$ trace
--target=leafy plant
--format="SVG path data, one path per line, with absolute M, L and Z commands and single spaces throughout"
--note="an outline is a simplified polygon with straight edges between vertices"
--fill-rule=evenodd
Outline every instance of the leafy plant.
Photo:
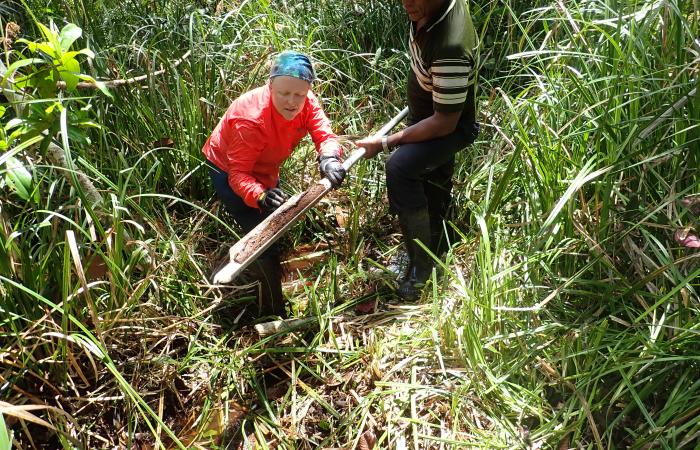
M 9 66 L 5 78 L 12 77 L 19 68 L 30 68 L 27 73 L 16 78 L 14 82 L 15 86 L 21 89 L 28 87 L 37 89 L 40 97 L 45 98 L 54 96 L 60 88 L 59 82 L 65 82 L 65 90 L 72 91 L 76 89 L 80 81 L 84 81 L 94 84 L 106 95 L 110 95 L 104 84 L 95 80 L 92 76 L 82 73 L 78 59 L 78 55 L 83 55 L 89 58 L 94 58 L 94 54 L 88 47 L 76 51 L 70 49 L 74 42 L 82 36 L 82 30 L 74 24 L 68 23 L 60 32 L 52 21 L 48 27 L 40 23 L 36 24 L 45 40 L 32 41 L 22 38 L 17 40 L 18 43 L 24 43 L 28 50 L 36 57 L 30 58 L 22 58 Z
M 24 201 L 32 199 L 35 203 L 38 201 L 38 191 L 34 190 L 33 189 L 32 175 L 20 161 L 13 157 L 9 157 L 6 161 L 5 182 Z
M 73 45 L 82 35 L 82 30 L 74 24 L 68 24 L 59 31 L 52 21 L 48 27 L 38 22 L 37 26 L 44 40 L 32 41 L 22 38 L 16 41 L 25 45 L 32 57 L 26 56 L 14 49 L 10 55 L 16 59 L 7 69 L 0 84 L 10 86 L 24 102 L 33 99 L 38 101 L 31 102 L 24 114 L 19 114 L 5 125 L 5 130 L 12 131 L 9 140 L 19 139 L 23 141 L 42 135 L 50 139 L 61 131 L 60 119 L 62 110 L 67 109 L 67 126 L 71 140 L 80 143 L 90 142 L 88 136 L 82 129 L 99 127 L 89 116 L 91 106 L 80 99 L 66 100 L 63 90 L 71 94 L 75 93 L 80 82 L 88 83 L 96 87 L 107 96 L 112 97 L 105 84 L 82 72 L 78 56 L 94 58 L 94 54 L 90 49 L 70 50 Z
M 15 69 L 13 76 L 25 83 L 13 105 L 25 105 L 24 123 L 13 123 L 16 136 L 0 159 L 4 179 L 11 156 L 24 163 L 43 133 L 20 135 L 19 128 L 43 130 L 75 163 L 60 173 L 84 172 L 101 188 L 94 198 L 109 200 L 98 221 L 91 214 L 93 202 L 63 178 L 49 165 L 25 165 L 45 188 L 37 205 L 11 189 L 0 190 L 0 330 L 9 372 L 0 393 L 7 402 L 25 402 L 28 393 L 75 416 L 69 430 L 85 431 L 85 448 L 150 446 L 211 448 L 228 423 L 235 440 L 254 439 L 283 448 L 353 448 L 374 433 L 380 448 L 430 447 L 471 448 L 696 448 L 700 437 L 698 363 L 698 254 L 673 242 L 673 231 L 691 219 L 681 199 L 698 191 L 697 150 L 700 127 L 696 96 L 683 107 L 673 107 L 697 86 L 698 1 L 469 1 L 482 37 L 479 108 L 483 127 L 478 142 L 457 156 L 453 246 L 421 304 L 398 305 L 390 291 L 389 261 L 397 254 L 399 238 L 387 210 L 382 160 L 359 163 L 345 183 L 290 232 L 289 240 L 320 252 L 323 259 L 296 273 L 287 292 L 294 314 L 313 318 L 319 330 L 260 338 L 245 331 L 230 334 L 218 317 L 247 299 L 244 285 L 230 290 L 210 289 L 207 276 L 236 236 L 225 215 L 217 216 L 200 147 L 234 97 L 265 82 L 268 55 L 289 46 L 313 54 L 320 80 L 315 86 L 337 131 L 350 137 L 368 133 L 404 105 L 408 22 L 399 2 L 327 0 L 240 2 L 78 2 L 27 0 L 37 12 L 77 24 L 88 33 L 95 58 L 77 53 L 78 72 L 34 47 L 7 56 L 40 60 Z M 95 74 L 147 75 L 108 102 L 80 96 L 83 79 L 72 89 L 63 77 L 84 71 L 87 58 Z M 316 174 L 313 148 L 305 142 L 283 168 L 284 189 L 302 191 Z M 92 118 L 101 128 L 79 131 L 90 137 L 89 147 L 67 127 Z M 17 427 L 15 440 L 28 448 L 36 439 Z M 354 306 L 368 302 L 374 314 L 354 317 Z M 31 72 L 58 83 L 29 84 Z M 176 68 L 170 62 L 189 51 L 192 55 Z M 59 128 L 50 123 L 57 116 L 66 123 Z M 163 67 L 166 77 L 147 76 Z M 43 44 L 54 45 L 37 29 Z

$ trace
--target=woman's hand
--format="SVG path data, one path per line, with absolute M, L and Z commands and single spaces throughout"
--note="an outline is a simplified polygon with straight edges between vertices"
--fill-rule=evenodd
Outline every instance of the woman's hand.
M 285 202 L 289 197 L 279 188 L 276 187 L 265 190 L 258 199 L 257 203 L 262 210 L 266 212 L 271 212 L 275 210 Z
M 322 156 L 319 161 L 319 169 L 322 177 L 326 178 L 330 181 L 333 188 L 337 188 L 340 186 L 346 175 L 346 171 L 342 164 L 335 156 Z

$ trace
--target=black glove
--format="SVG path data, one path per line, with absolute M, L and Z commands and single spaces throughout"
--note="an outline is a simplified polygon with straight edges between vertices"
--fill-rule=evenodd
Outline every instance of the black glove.
M 322 156 L 319 161 L 319 169 L 322 177 L 326 178 L 330 181 L 333 188 L 338 188 L 343 181 L 346 175 L 346 170 L 335 156 Z
M 269 212 L 273 211 L 283 204 L 289 197 L 279 188 L 276 187 L 265 190 L 262 195 L 258 198 L 257 202 L 260 207 L 263 211 Z

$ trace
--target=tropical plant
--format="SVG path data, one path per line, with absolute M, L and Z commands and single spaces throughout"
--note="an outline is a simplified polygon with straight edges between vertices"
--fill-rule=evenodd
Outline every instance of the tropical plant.
M 265 81 L 267 56 L 288 46 L 312 54 L 321 81 L 314 87 L 344 139 L 365 135 L 404 106 L 407 20 L 399 2 L 361 1 L 82 2 L 32 1 L 16 15 L 26 34 L 4 57 L 4 102 L 0 199 L 0 266 L 1 400 L 34 413 L 4 417 L 18 445 L 59 448 L 152 447 L 231 448 L 241 441 L 282 448 L 696 448 L 700 439 L 698 364 L 700 320 L 697 252 L 691 248 L 698 224 L 700 113 L 697 102 L 700 6 L 697 2 L 605 0 L 511 2 L 507 0 L 469 2 L 481 39 L 479 107 L 483 130 L 476 144 L 458 155 L 451 247 L 420 304 L 398 305 L 390 292 L 400 242 L 386 204 L 381 159 L 358 164 L 345 184 L 292 229 L 283 244 L 292 274 L 285 284 L 292 314 L 315 326 L 261 337 L 251 330 L 230 331 L 238 306 L 252 297 L 243 285 L 227 290 L 210 287 L 208 277 L 237 235 L 212 198 L 199 149 L 232 98 Z M 298 193 L 317 176 L 312 146 L 306 141 L 283 168 L 284 190 Z M 109 86 L 112 97 L 96 94 L 97 78 Z M 92 51 L 71 50 L 84 40 Z

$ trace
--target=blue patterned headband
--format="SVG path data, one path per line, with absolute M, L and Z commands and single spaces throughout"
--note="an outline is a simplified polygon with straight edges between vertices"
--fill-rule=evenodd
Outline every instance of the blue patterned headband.
M 275 57 L 271 68 L 270 79 L 279 76 L 289 76 L 298 78 L 311 83 L 315 80 L 315 74 L 310 59 L 304 54 L 294 51 L 284 51 Z

